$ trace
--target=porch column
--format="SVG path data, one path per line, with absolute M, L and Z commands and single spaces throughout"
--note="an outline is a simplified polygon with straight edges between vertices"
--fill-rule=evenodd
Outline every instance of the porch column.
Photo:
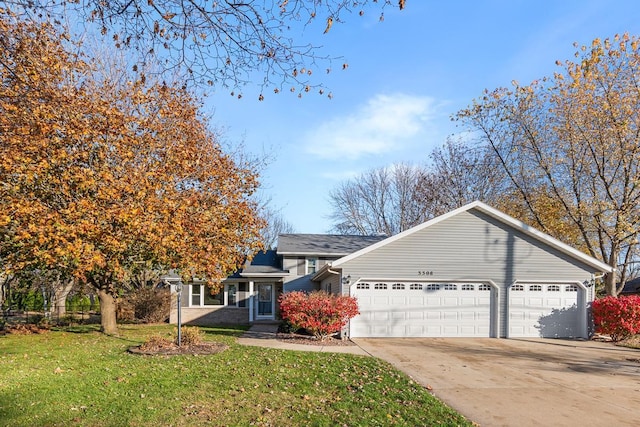
M 249 281 L 249 322 L 253 322 L 254 320 L 254 283 L 253 281 Z

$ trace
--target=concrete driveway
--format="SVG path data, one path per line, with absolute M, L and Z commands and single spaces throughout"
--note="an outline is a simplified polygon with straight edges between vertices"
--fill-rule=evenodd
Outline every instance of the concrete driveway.
M 411 338 L 403 339 L 386 338 L 370 339 L 353 339 L 366 352 L 389 362 L 428 388 L 441 400 L 481 426 L 605 426 L 638 425 L 640 421 L 640 350 L 627 349 L 607 343 L 589 341 L 518 339 Z

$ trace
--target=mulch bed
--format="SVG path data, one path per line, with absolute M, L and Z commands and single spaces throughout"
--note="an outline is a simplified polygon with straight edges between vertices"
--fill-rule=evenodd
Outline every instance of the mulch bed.
M 324 340 L 318 340 L 313 335 L 298 333 L 290 333 L 278 332 L 276 336 L 278 340 L 291 343 L 318 346 L 355 346 L 355 343 L 347 339 L 342 339 L 333 337 L 329 337 Z
M 174 344 L 162 346 L 149 347 L 144 345 L 131 347 L 127 350 L 131 353 L 142 355 L 160 355 L 164 356 L 183 355 L 209 355 L 221 352 L 229 348 L 225 344 L 213 342 L 206 342 L 206 343 L 178 346 Z

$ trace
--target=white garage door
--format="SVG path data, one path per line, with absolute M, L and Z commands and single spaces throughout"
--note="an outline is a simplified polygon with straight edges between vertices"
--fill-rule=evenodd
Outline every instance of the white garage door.
M 350 337 L 489 337 L 491 332 L 491 300 L 493 292 L 490 285 L 481 283 L 449 283 L 381 282 L 372 281 L 352 284 L 351 295 L 357 297 L 360 314 L 350 321 Z
M 509 337 L 542 337 L 555 338 L 580 336 L 578 325 L 579 312 L 578 307 L 578 296 L 581 290 L 578 286 L 569 284 L 513 284 L 509 290 Z

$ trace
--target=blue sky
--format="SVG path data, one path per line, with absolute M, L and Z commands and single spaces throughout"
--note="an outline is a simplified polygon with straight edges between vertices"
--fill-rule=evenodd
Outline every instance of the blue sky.
M 213 115 L 213 124 L 232 142 L 244 142 L 247 150 L 255 154 L 267 153 L 274 158 L 262 175 L 263 194 L 300 233 L 324 233 L 331 228 L 328 193 L 341 182 L 369 169 L 399 163 L 427 164 L 429 152 L 458 130 L 450 119 L 451 115 L 470 104 L 483 90 L 510 85 L 513 79 L 525 85 L 534 79 L 550 75 L 557 70 L 556 60 L 572 59 L 575 51 L 573 43 L 588 44 L 595 38 L 613 37 L 616 33 L 640 34 L 640 1 L 521 1 L 515 0 L 465 1 L 408 0 L 405 11 L 386 9 L 384 22 L 378 21 L 379 11 L 367 9 L 364 16 L 347 16 L 345 25 L 334 25 L 328 34 L 322 35 L 323 25 L 308 28 L 302 35 L 304 39 L 324 46 L 322 52 L 343 57 L 349 68 L 330 73 L 322 80 L 334 98 L 309 93 L 300 98 L 289 93 L 267 94 L 264 101 L 258 102 L 259 87 L 246 87 L 240 101 L 225 92 L 210 94 L 205 110 Z

